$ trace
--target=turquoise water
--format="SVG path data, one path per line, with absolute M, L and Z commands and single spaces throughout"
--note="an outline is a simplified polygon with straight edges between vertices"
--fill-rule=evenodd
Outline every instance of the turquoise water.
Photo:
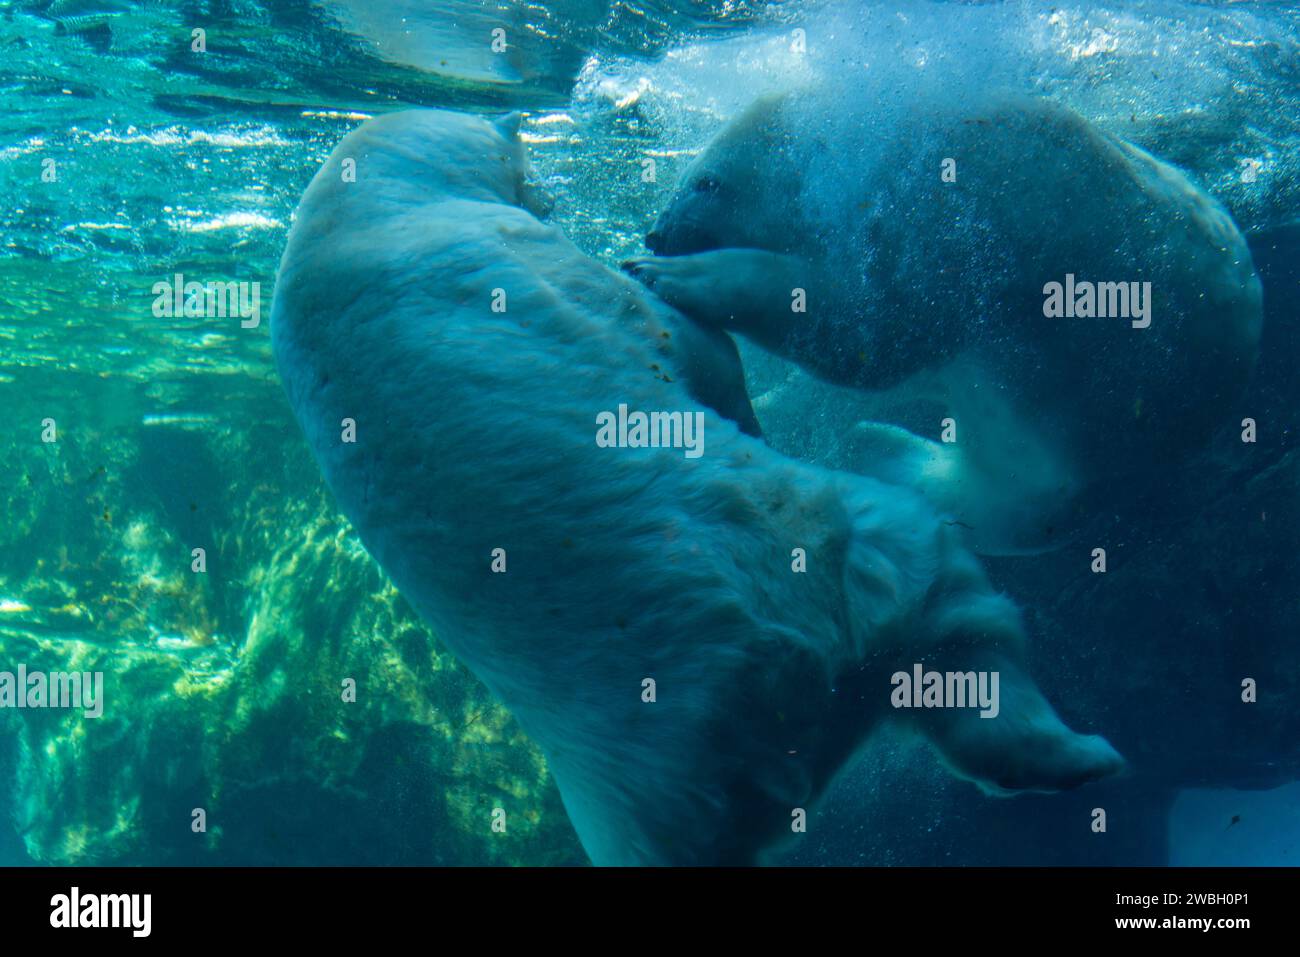
M 1266 333 L 1251 413 L 1274 426 L 1249 473 L 1234 471 L 1222 441 L 1154 492 L 1126 549 L 1141 555 L 1106 593 L 1067 581 L 1063 556 L 991 560 L 993 579 L 1031 611 L 1044 683 L 1059 688 L 1063 716 L 1102 728 L 1145 772 L 1111 798 L 1143 821 L 1102 851 L 1056 829 L 1081 798 L 1034 798 L 1010 808 L 946 777 L 925 750 L 879 741 L 834 789 L 809 840 L 790 853 L 797 863 L 1164 862 L 1171 834 L 1218 833 L 1220 805 L 1183 799 L 1173 832 L 1160 823 L 1183 788 L 1277 788 L 1296 778 L 1300 662 L 1292 635 L 1295 560 L 1294 285 L 1286 243 L 1300 217 L 1300 12 L 1287 3 L 783 3 L 585 0 L 225 3 L 17 0 L 0 8 L 0 386 L 6 411 L 0 477 L 8 520 L 0 533 L 0 668 L 101 671 L 110 676 L 106 716 L 92 723 L 60 711 L 0 712 L 0 863 L 579 863 L 585 860 L 539 751 L 397 594 L 332 502 L 284 401 L 266 333 L 276 269 L 300 194 L 339 139 L 370 115 L 418 105 L 490 114 L 520 108 L 530 161 L 556 202 L 552 217 L 585 252 L 613 266 L 635 253 L 687 163 L 714 131 L 761 93 L 859 72 L 876 77 L 872 108 L 889 117 L 892 77 L 926 75 L 936 84 L 1002 83 L 1051 97 L 1178 166 L 1226 207 L 1277 276 L 1265 276 Z M 822 466 L 849 467 L 843 436 L 857 419 L 838 390 L 805 383 L 797 403 L 780 404 L 790 367 L 742 343 L 751 390 L 774 448 Z M 156 284 L 178 274 L 207 281 L 261 283 L 261 322 L 155 315 Z M 1251 820 L 1248 856 L 1207 838 L 1174 861 L 1253 863 L 1274 831 Z M 1230 694 L 1244 672 L 1269 690 L 1246 715 Z M 1279 834 L 1295 835 L 1293 797 L 1264 805 Z M 495 806 L 512 810 L 508 842 L 481 823 Z M 506 57 L 489 49 L 495 24 L 517 39 Z M 1164 615 L 1135 609 L 1152 592 L 1165 595 Z M 1038 836 L 1032 849 L 1007 843 L 1017 825 Z M 1195 575 L 1172 570 L 1170 555 L 1196 556 Z M 1226 697 L 1198 696 L 1212 679 L 1229 688 Z M 344 705 L 337 688 L 350 677 L 360 692 Z M 638 177 L 646 157 L 658 161 L 656 182 Z M 205 549 L 206 572 L 193 572 L 193 548 Z M 1155 673 L 1177 693 L 1151 693 Z

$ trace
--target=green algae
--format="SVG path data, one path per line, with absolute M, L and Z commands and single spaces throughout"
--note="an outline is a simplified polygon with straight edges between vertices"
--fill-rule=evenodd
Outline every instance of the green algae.
M 34 670 L 103 672 L 105 713 L 95 720 L 67 710 L 0 710 L 0 733 L 16 745 L 9 773 L 13 824 L 31 860 L 53 864 L 509 864 L 578 863 L 584 860 L 540 753 L 478 682 L 441 647 L 372 561 L 334 507 L 280 400 L 275 381 L 262 380 L 257 401 L 243 406 L 244 426 L 158 427 L 108 409 L 120 396 L 51 414 L 61 421 L 56 442 L 42 443 L 39 422 L 57 402 L 39 391 L 18 401 L 17 418 L 33 427 L 10 431 L 0 452 L 23 479 L 2 488 L 10 521 L 0 531 L 0 663 Z M 193 572 L 193 547 L 205 548 L 207 571 Z M 505 833 L 491 829 L 496 807 L 506 812 Z M 193 829 L 195 808 L 204 810 L 206 829 Z M 355 700 L 344 700 L 345 679 L 355 681 Z

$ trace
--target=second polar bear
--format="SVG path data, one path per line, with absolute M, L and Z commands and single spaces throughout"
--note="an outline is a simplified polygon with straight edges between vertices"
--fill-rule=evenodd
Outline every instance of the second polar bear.
M 370 120 L 340 142 L 301 200 L 278 276 L 271 324 L 276 363 L 294 411 L 333 492 L 366 546 L 440 638 L 502 700 L 545 753 L 582 844 L 597 864 L 753 862 L 785 835 L 875 728 L 891 723 L 926 736 L 951 768 L 991 791 L 1058 790 L 1113 773 L 1123 762 L 1105 740 L 1067 729 L 1026 672 L 1021 619 L 927 502 L 907 489 L 791 461 L 713 410 L 683 376 L 662 373 L 664 343 L 686 328 L 637 284 L 581 255 L 561 233 L 525 210 L 524 155 L 510 125 L 442 111 L 415 111 Z M 708 438 L 698 458 L 670 445 L 599 442 L 599 422 L 621 408 L 703 417 Z M 923 672 L 988 677 L 1000 700 L 990 710 L 947 699 L 929 683 L 903 695 L 899 682 Z M 339 170 L 352 158 L 357 181 L 343 182 Z M 340 438 L 343 420 L 355 423 L 354 442 Z
M 826 88 L 764 98 L 723 128 L 692 165 L 646 242 L 659 255 L 631 260 L 627 267 L 662 297 L 699 321 L 740 333 L 831 382 L 872 390 L 893 424 L 859 433 L 863 471 L 923 488 L 972 529 L 980 550 L 995 552 L 1058 544 L 1083 493 L 1178 460 L 1221 426 L 1242 419 L 1235 405 L 1255 362 L 1262 321 L 1261 294 L 1247 245 L 1225 210 L 1177 170 L 1049 100 L 1010 94 L 919 96 L 909 109 L 859 106 Z M 955 444 L 917 439 L 938 439 L 942 419 L 952 418 Z

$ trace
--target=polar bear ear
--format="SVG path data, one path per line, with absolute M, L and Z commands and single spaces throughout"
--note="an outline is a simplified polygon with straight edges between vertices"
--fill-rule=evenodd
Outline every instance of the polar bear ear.
M 511 140 L 517 137 L 521 125 L 522 117 L 522 113 L 518 111 L 513 111 L 504 115 L 493 121 L 493 124 L 506 139 Z

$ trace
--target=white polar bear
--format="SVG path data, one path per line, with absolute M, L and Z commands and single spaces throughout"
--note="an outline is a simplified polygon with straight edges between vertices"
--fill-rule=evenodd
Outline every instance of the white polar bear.
M 1077 735 L 1064 726 L 1023 669 L 1020 618 L 924 500 L 904 489 L 787 460 L 688 392 L 673 343 L 687 334 L 683 321 L 632 281 L 581 255 L 560 233 L 523 209 L 524 155 L 510 125 L 439 111 L 418 111 L 371 119 L 341 142 L 303 196 L 280 268 L 271 322 L 276 361 L 291 403 L 330 486 L 367 547 L 437 634 L 508 707 L 545 753 L 579 837 L 596 864 L 750 862 L 774 845 L 875 727 L 890 719 L 926 735 L 953 769 L 993 791 L 1064 788 L 1117 771 L 1123 762 L 1102 737 Z M 997 718 L 968 708 L 893 709 L 891 674 L 929 669 L 998 673 L 1001 688 Z M 597 420 L 620 407 L 704 415 L 704 455 L 695 459 L 672 447 L 601 447 Z M 356 160 L 356 183 L 339 176 L 346 159 Z M 344 418 L 355 423 L 355 442 L 340 441 Z M 807 571 L 794 572 L 793 550 L 802 549 Z
M 975 547 L 992 554 L 1050 547 L 1067 541 L 1084 495 L 1184 459 L 1218 428 L 1241 420 L 1235 407 L 1254 366 L 1262 324 L 1261 292 L 1246 242 L 1225 210 L 1175 169 L 1048 99 L 956 89 L 917 94 L 911 110 L 860 105 L 836 86 L 762 98 L 723 129 L 692 164 L 646 242 L 659 256 L 633 258 L 626 267 L 664 299 L 701 323 L 738 332 L 828 381 L 874 391 L 893 424 L 857 434 L 863 472 L 922 489 L 971 529 Z M 956 444 L 917 439 L 904 428 L 937 439 L 944 418 L 954 419 Z

